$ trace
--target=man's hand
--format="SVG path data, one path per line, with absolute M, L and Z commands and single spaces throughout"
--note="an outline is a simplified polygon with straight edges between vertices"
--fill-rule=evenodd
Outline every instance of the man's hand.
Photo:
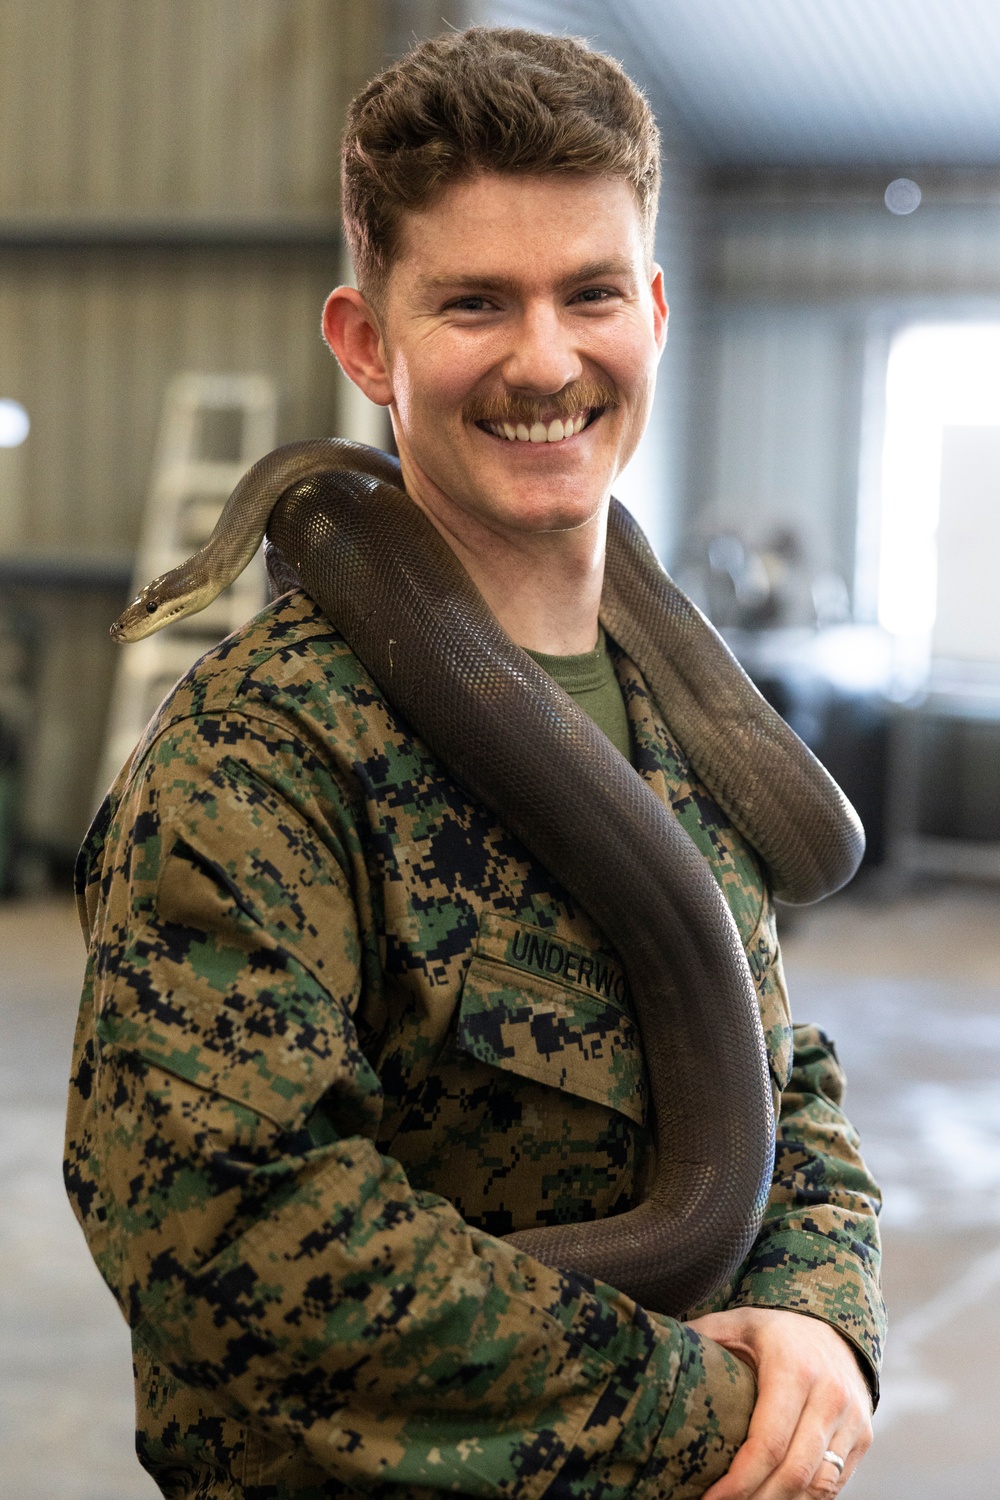
M 757 1375 L 758 1395 L 748 1433 L 727 1474 L 706 1492 L 702 1500 L 828 1500 L 838 1493 L 872 1442 L 871 1405 L 868 1387 L 850 1345 L 831 1326 L 805 1315 L 782 1310 L 740 1308 L 695 1319 L 690 1326 L 701 1334 L 716 1341 L 750 1365 Z M 829 1449 L 846 1460 L 842 1476 L 822 1455 Z

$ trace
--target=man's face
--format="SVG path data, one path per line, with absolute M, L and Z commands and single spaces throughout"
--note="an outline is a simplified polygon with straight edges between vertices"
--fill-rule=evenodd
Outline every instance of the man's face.
M 468 535 L 478 524 L 503 533 L 563 531 L 583 526 L 600 516 L 612 483 L 634 451 L 647 421 L 667 321 L 661 273 L 647 269 L 637 202 L 628 184 L 608 177 L 484 175 L 452 185 L 426 209 L 403 217 L 400 251 L 389 276 L 381 318 L 382 350 L 391 385 L 393 422 L 408 491 L 447 528 Z

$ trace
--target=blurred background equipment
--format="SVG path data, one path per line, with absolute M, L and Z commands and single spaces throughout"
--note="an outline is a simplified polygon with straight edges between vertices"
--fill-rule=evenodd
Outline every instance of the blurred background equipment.
M 729 529 L 689 537 L 676 566 L 676 577 L 681 586 L 720 629 L 756 630 L 779 628 L 822 628 L 850 621 L 850 598 L 845 579 L 833 571 L 813 570 L 807 546 L 794 526 L 780 525 L 756 545 L 747 543 L 741 535 Z
M 166 394 L 151 489 L 143 523 L 132 588 L 136 595 L 144 585 L 181 564 L 209 539 L 228 497 L 248 468 L 276 445 L 277 395 L 273 381 L 266 376 L 180 374 L 171 381 Z M 267 589 L 263 558 L 260 552 L 248 569 L 207 608 L 121 651 L 111 705 L 106 745 L 96 790 L 96 807 L 141 736 L 156 707 L 175 682 L 211 646 L 244 623 L 266 603 Z
M 133 585 L 161 566 L 142 557 L 146 513 L 166 395 L 175 380 L 267 382 L 274 442 L 334 434 L 387 444 L 387 417 L 344 381 L 318 334 L 324 295 L 349 272 L 339 221 L 337 146 L 347 99 L 414 39 L 475 20 L 579 33 L 619 58 L 647 91 L 664 133 L 664 188 L 656 243 L 672 311 L 651 426 L 615 490 L 772 700 L 847 788 L 869 829 L 868 873 L 856 890 L 783 926 L 795 1012 L 833 1027 L 853 1083 L 848 1104 L 886 1189 L 887 1288 L 895 1321 L 876 1448 L 850 1487 L 857 1500 L 959 1500 L 996 1491 L 995 1357 L 1000 1301 L 1000 949 L 1000 589 L 1000 8 L 992 0 L 345 0 L 0 0 L 0 863 L 0 1197 L 0 1348 L 0 1474 L 19 1500 L 141 1500 L 151 1492 L 130 1451 L 131 1402 L 126 1331 L 89 1261 L 58 1182 L 66 1072 L 83 953 L 67 895 L 73 858 L 95 804 L 169 679 L 207 640 L 182 632 L 177 657 L 151 664 L 111 644 L 107 632 Z M 273 438 L 237 419 L 228 398 L 189 412 L 188 452 L 234 468 Z M 199 541 L 222 495 L 221 468 L 206 491 L 163 503 L 179 548 Z M 213 632 L 256 607 L 249 592 Z

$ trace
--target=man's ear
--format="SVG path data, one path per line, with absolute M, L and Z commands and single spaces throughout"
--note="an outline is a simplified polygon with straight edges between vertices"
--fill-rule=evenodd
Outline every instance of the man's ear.
M 654 336 L 658 349 L 661 353 L 666 342 L 669 316 L 669 307 L 666 300 L 662 268 L 654 263 L 650 288 L 653 306 L 654 328 Z
M 348 286 L 340 286 L 330 293 L 323 310 L 322 327 L 324 337 L 348 378 L 353 381 L 372 402 L 381 406 L 390 406 L 393 397 L 381 334 L 374 314 L 358 290 Z

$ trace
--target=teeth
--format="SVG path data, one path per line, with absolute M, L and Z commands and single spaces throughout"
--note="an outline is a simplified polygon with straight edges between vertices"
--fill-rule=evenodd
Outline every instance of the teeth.
M 552 443 L 561 441 L 576 435 L 585 428 L 588 417 L 588 412 L 581 412 L 564 420 L 555 419 L 547 424 L 537 420 L 530 428 L 524 422 L 516 425 L 509 423 L 486 423 L 488 430 L 494 435 L 509 441 L 540 443 Z

